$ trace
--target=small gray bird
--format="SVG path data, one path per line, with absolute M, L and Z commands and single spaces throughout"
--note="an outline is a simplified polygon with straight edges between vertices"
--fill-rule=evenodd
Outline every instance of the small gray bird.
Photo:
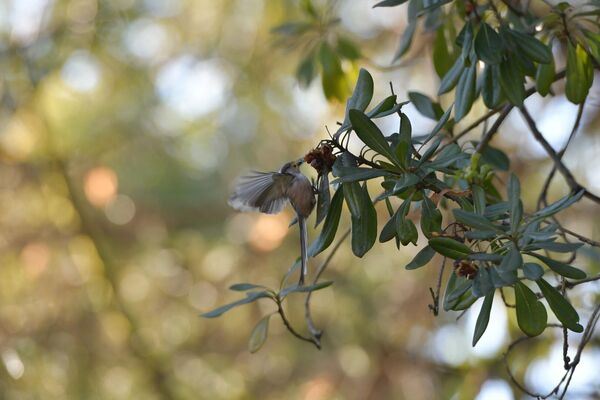
M 275 214 L 280 212 L 289 201 L 296 212 L 300 230 L 301 252 L 301 271 L 299 285 L 303 285 L 307 273 L 308 251 L 308 237 L 306 220 L 314 208 L 316 200 L 312 184 L 307 177 L 300 172 L 299 167 L 305 160 L 300 160 L 289 162 L 283 165 L 279 172 L 259 172 L 255 171 L 238 179 L 235 189 L 228 202 L 233 208 L 242 211 L 258 211 L 268 214 Z

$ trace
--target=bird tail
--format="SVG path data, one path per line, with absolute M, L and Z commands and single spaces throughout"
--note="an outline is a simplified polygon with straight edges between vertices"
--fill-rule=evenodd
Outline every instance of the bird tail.
M 299 285 L 302 286 L 308 273 L 308 236 L 306 218 L 302 216 L 298 215 L 298 220 L 300 232 L 301 254 L 301 270 L 300 274 Z

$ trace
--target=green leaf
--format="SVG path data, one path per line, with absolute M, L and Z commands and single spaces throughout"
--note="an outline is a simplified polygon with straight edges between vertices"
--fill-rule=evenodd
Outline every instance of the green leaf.
M 459 79 L 456 91 L 455 108 L 454 115 L 457 122 L 467 115 L 471 108 L 476 97 L 476 72 L 477 64 L 474 63 L 466 69 L 465 69 Z
M 410 219 L 406 219 L 401 213 L 396 213 L 396 228 L 397 236 L 401 244 L 405 246 L 412 242 L 415 246 L 418 239 L 418 233 L 415 224 Z
M 424 248 L 417 253 L 410 263 L 406 265 L 405 269 L 410 270 L 416 269 L 426 265 L 432 259 L 435 254 L 435 250 L 429 246 L 425 246 Z
M 336 169 L 336 171 L 338 178 L 332 181 L 331 184 L 344 183 L 360 181 L 364 181 L 384 176 L 393 176 L 394 174 L 386 170 L 382 169 L 369 168 L 355 167 L 341 166 Z
M 546 327 L 547 319 L 547 313 L 545 307 L 537 298 L 534 292 L 521 282 L 517 282 L 515 285 L 515 294 L 517 321 L 520 328 L 523 332 L 529 336 L 536 336 L 542 333 Z
M 487 64 L 498 64 L 502 61 L 503 45 L 501 38 L 496 31 L 487 24 L 483 22 L 475 38 L 474 45 L 475 51 L 479 59 L 483 61 Z
M 496 108 L 499 104 L 502 98 L 502 89 L 500 83 L 500 67 L 497 65 L 486 65 L 483 71 L 482 78 L 482 86 L 481 93 L 484 104 L 491 109 Z
M 552 62 L 545 64 L 539 64 L 537 68 L 536 77 L 536 88 L 538 92 L 541 96 L 546 96 L 550 91 L 551 86 L 554 81 L 556 72 L 555 71 L 555 64 L 553 59 Z
M 412 144 L 411 137 L 412 129 L 410 121 L 405 113 L 401 113 L 400 116 L 401 123 L 400 127 L 400 131 L 398 135 L 398 139 L 395 148 L 395 153 L 397 159 L 404 168 L 408 167 L 411 157 Z
M 429 239 L 429 245 L 437 252 L 447 257 L 458 260 L 466 259 L 472 252 L 468 246 L 453 239 L 445 237 L 438 237 L 436 238 Z
M 342 101 L 345 98 L 347 90 L 345 78 L 341 65 L 341 61 L 339 57 L 326 42 L 322 42 L 319 51 L 319 59 L 322 69 L 322 85 L 326 98 L 330 99 L 335 98 Z
M 259 321 L 253 330 L 250 336 L 248 344 L 248 348 L 250 353 L 254 353 L 258 351 L 262 347 L 266 340 L 268 336 L 269 319 L 271 315 L 267 315 Z
M 478 240 L 487 240 L 492 239 L 498 236 L 498 232 L 494 231 L 480 231 L 477 230 L 473 231 L 469 231 L 465 232 L 465 236 L 467 239 Z
M 469 156 L 461 150 L 460 145 L 459 147 L 456 143 L 452 143 L 443 148 L 438 154 L 434 161 L 426 164 L 430 168 L 434 170 L 441 170 L 448 167 L 453 164 L 457 161 L 469 158 Z
M 392 62 L 394 62 L 401 58 L 409 49 L 412 43 L 412 42 L 416 28 L 416 21 L 414 22 L 410 22 L 403 34 L 398 48 L 393 58 Z
M 579 44 L 575 48 L 569 40 L 568 44 L 567 59 L 566 82 L 565 94 L 568 100 L 576 104 L 579 104 L 584 101 L 588 94 L 590 88 L 593 82 L 593 67 L 588 54 Z
M 328 287 L 332 285 L 334 281 L 326 281 L 315 284 L 306 286 L 307 285 L 302 285 L 296 284 L 289 286 L 281 290 L 278 296 L 281 299 L 292 293 L 301 293 L 312 292 L 320 290 Z
M 359 192 L 363 195 L 359 197 L 360 215 L 352 215 L 352 252 L 358 257 L 364 256 L 373 246 L 377 238 L 377 214 L 374 206 L 370 198 L 366 185 L 365 184 Z
M 400 115 L 400 130 L 399 134 L 400 138 L 400 141 L 406 141 L 411 142 L 412 134 L 412 126 L 409 119 L 406 114 L 402 113 Z
M 318 195 L 316 211 L 316 220 L 315 227 L 317 227 L 325 218 L 328 212 L 329 207 L 331 200 L 331 196 L 329 188 L 329 182 L 328 173 L 325 173 L 320 176 L 318 190 Z
M 265 291 L 258 292 L 254 292 L 246 293 L 247 297 L 231 303 L 225 305 L 206 313 L 200 314 L 201 317 L 208 318 L 214 318 L 219 316 L 223 314 L 231 309 L 241 305 L 248 304 L 257 300 L 261 298 L 272 298 L 272 296 L 269 292 Z
M 437 208 L 433 202 L 429 198 L 425 196 L 422 202 L 422 214 L 420 223 L 421 229 L 424 235 L 428 238 L 430 238 L 434 232 L 441 232 L 442 216 L 441 212 Z
M 507 287 L 505 286 L 510 286 L 518 281 L 517 271 L 503 271 L 497 268 L 491 268 L 489 270 L 492 282 L 496 288 Z
M 298 66 L 296 73 L 296 77 L 299 83 L 303 87 L 308 87 L 313 80 L 317 73 L 316 62 L 315 57 L 313 52 L 312 52 L 306 56 Z
M 393 189 L 393 194 L 398 194 L 405 191 L 408 188 L 415 185 L 422 180 L 416 175 L 411 173 L 407 173 L 402 175 L 400 179 L 397 180 L 395 185 Z
M 528 279 L 535 281 L 539 279 L 543 276 L 544 272 L 543 268 L 539 265 L 540 264 L 528 262 L 523 264 L 523 268 L 524 276 Z
M 367 116 L 372 119 L 381 117 L 389 115 L 394 112 L 394 106 L 396 105 L 397 95 L 392 95 L 387 97 L 375 106 L 372 110 L 367 113 Z
M 577 312 L 569 302 L 552 286 L 548 282 L 541 278 L 537 282 L 537 284 L 553 312 L 565 327 L 575 332 L 583 332 L 584 328 L 579 323 L 579 316 Z
M 422 165 L 425 161 L 427 161 L 433 156 L 435 152 L 438 148 L 441 143 L 442 140 L 443 139 L 439 138 L 431 144 L 422 155 L 420 159 L 418 160 L 417 165 L 418 166 Z
M 315 256 L 330 246 L 334 239 L 338 226 L 341 214 L 342 206 L 344 198 L 343 195 L 343 190 L 338 189 L 332 198 L 328 213 L 319 236 L 310 246 L 308 251 L 310 258 Z
M 266 288 L 265 286 L 248 283 L 238 283 L 230 286 L 229 289 L 233 291 L 246 291 L 252 289 L 257 289 L 259 288 L 263 289 L 267 289 Z
M 587 275 L 585 272 L 568 264 L 558 261 L 536 253 L 530 252 L 526 253 L 537 258 L 541 261 L 545 263 L 548 267 L 558 274 L 567 278 L 576 279 L 585 279 Z
M 537 251 L 537 249 L 542 249 L 555 252 L 564 253 L 568 253 L 573 252 L 580 248 L 584 243 L 564 243 L 549 241 L 539 241 L 531 244 L 530 246 L 535 247 Z
M 461 57 L 465 60 L 469 60 L 472 47 L 473 43 L 473 25 L 470 19 L 465 24 L 458 37 L 457 38 L 458 42 L 460 38 L 460 45 L 462 48 Z
M 512 104 L 519 107 L 523 105 L 523 101 L 525 97 L 524 80 L 524 75 L 517 64 L 514 60 L 506 59 L 500 65 L 500 83 L 503 93 Z
M 384 136 L 376 125 L 361 111 L 353 109 L 349 111 L 349 117 L 353 128 L 361 140 L 369 147 L 373 150 L 399 165 L 399 163 L 387 142 Z
M 471 189 L 472 191 L 473 203 L 475 214 L 482 216 L 484 215 L 486 206 L 486 194 L 484 189 L 480 186 L 476 184 L 473 184 Z M 486 221 L 491 222 L 486 219 Z
M 421 93 L 417 92 L 408 92 L 408 96 L 411 102 L 420 113 L 425 116 L 432 119 L 437 120 L 443 115 L 443 111 L 440 105 L 427 96 Z
M 572 194 L 566 196 L 544 208 L 534 213 L 532 220 L 535 221 L 549 217 L 569 207 L 581 199 L 584 193 L 584 190 L 580 190 L 578 193 Z
M 547 64 L 553 61 L 552 51 L 543 43 L 534 37 L 514 30 L 505 29 L 512 37 L 512 40 L 523 53 L 532 61 L 543 64 Z
M 458 208 L 453 210 L 456 221 L 460 223 L 482 231 L 492 231 L 501 232 L 501 230 L 484 216 L 473 213 Z
M 395 6 L 400 5 L 408 1 L 409 0 L 384 0 L 374 5 L 373 8 L 380 7 L 391 7 Z
M 448 46 L 449 44 L 445 36 L 445 30 L 442 26 L 437 30 L 435 38 L 433 50 L 432 54 L 433 62 L 436 72 L 440 78 L 444 77 L 453 65 L 454 59 L 449 52 Z
M 452 104 L 444 113 L 435 126 L 429 134 L 424 140 L 422 144 L 424 145 L 425 144 L 429 142 L 445 125 L 448 121 L 450 117 L 453 106 Z M 423 160 L 419 160 L 419 165 L 420 165 L 425 161 L 427 161 L 427 159 Z
M 586 44 L 588 49 L 589 54 L 595 59 L 596 63 L 600 63 L 600 34 L 591 32 L 586 30 L 584 32 L 588 40 Z
M 452 66 L 445 75 L 442 80 L 440 84 L 438 91 L 438 95 L 446 93 L 453 89 L 455 87 L 465 68 L 464 65 L 464 60 L 460 57 L 458 57 Z
M 520 184 L 518 178 L 512 173 L 509 178 L 508 189 L 508 198 L 511 209 L 510 214 L 511 232 L 514 234 L 517 230 L 519 226 L 522 219 L 523 211 L 523 207 L 522 203 L 520 199 Z
M 494 295 L 494 291 L 485 296 L 484 300 L 477 319 L 475 327 L 473 337 L 472 344 L 473 348 L 477 343 L 487 328 L 489 321 Z
M 355 109 L 362 111 L 366 110 L 367 106 L 368 106 L 372 99 L 374 87 L 373 79 L 370 73 L 365 69 L 361 67 L 359 74 L 356 85 L 353 91 L 352 95 L 349 99 L 347 104 L 348 110 Z
M 477 274 L 473 280 L 472 291 L 473 296 L 477 297 L 477 298 L 488 295 L 491 291 L 492 294 L 494 290 L 494 283 L 492 282 L 492 278 L 488 269 L 482 266 L 477 272 Z
M 359 183 L 354 182 L 352 183 L 346 183 L 342 185 L 343 190 L 346 203 L 350 212 L 353 217 L 360 218 L 362 207 L 363 191 Z
M 396 237 L 396 217 L 395 212 L 390 218 L 386 224 L 384 226 L 380 234 L 379 238 L 379 242 L 384 243 L 390 240 L 395 237 Z
M 512 242 L 509 248 L 509 250 L 502 260 L 498 268 L 499 272 L 506 272 L 515 271 L 523 265 L 523 260 L 522 256 L 520 252 Z
M 448 280 L 445 292 L 444 299 L 444 310 L 448 311 L 455 308 L 461 297 L 466 292 L 470 289 L 472 285 L 472 281 L 467 279 L 463 277 L 459 277 L 453 272 Z
M 489 164 L 498 169 L 504 171 L 508 171 L 510 166 L 510 160 L 504 152 L 489 145 L 488 145 L 483 148 L 481 155 L 481 159 L 484 163 Z
M 481 261 L 485 261 L 497 263 L 501 261 L 502 261 L 503 257 L 502 255 L 494 253 L 478 252 L 477 253 L 473 253 L 468 256 L 469 261 L 470 260 Z
M 358 47 L 351 41 L 346 38 L 338 37 L 337 45 L 336 49 L 339 55 L 346 59 L 351 60 L 356 60 L 361 57 L 361 53 Z

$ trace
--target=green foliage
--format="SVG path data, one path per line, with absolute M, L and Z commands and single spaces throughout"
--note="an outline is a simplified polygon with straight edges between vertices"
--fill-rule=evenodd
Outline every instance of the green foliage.
M 393 92 L 368 111 L 376 85 L 370 73 L 361 68 L 352 95 L 347 99 L 344 119 L 336 133 L 322 142 L 336 149 L 337 159 L 331 171 L 333 196 L 321 185 L 318 191 L 328 205 L 322 229 L 318 239 L 311 245 L 310 256 L 316 256 L 331 244 L 339 227 L 344 198 L 349 210 L 353 254 L 361 258 L 372 249 L 377 238 L 383 243 L 394 240 L 398 248 L 418 244 L 419 234 L 428 242 L 404 268 L 410 270 L 425 267 L 437 254 L 453 263 L 454 269 L 447 280 L 443 303 L 444 310 L 466 310 L 479 298 L 484 298 L 473 336 L 473 346 L 480 340 L 488 325 L 495 291 L 514 289 L 518 327 L 528 336 L 537 336 L 546 329 L 547 311 L 537 295 L 524 282 L 536 282 L 551 309 L 565 327 L 577 332 L 582 330 L 577 313 L 563 294 L 547 283 L 543 276 L 550 271 L 565 279 L 586 279 L 586 272 L 555 258 L 554 253 L 575 253 L 583 244 L 559 241 L 561 233 L 552 219 L 554 215 L 578 202 L 585 192 L 577 191 L 543 208 L 530 212 L 524 209 L 519 178 L 510 173 L 505 191 L 497 187 L 499 171 L 510 171 L 510 160 L 506 154 L 488 144 L 488 140 L 466 142 L 474 146 L 462 145 L 452 138 L 454 126 L 469 115 L 480 95 L 484 106 L 493 110 L 522 107 L 527 96 L 536 91 L 543 96 L 551 94 L 551 84 L 562 76 L 556 72 L 552 44 L 556 37 L 540 33 L 533 20 L 498 20 L 499 12 L 488 4 L 479 5 L 476 18 L 459 1 L 386 0 L 375 3 L 374 8 L 392 7 L 407 3 L 408 23 L 394 57 L 394 61 L 408 54 L 418 29 L 437 30 L 433 44 L 434 67 L 441 78 L 437 93 L 449 98 L 437 99 L 416 91 L 408 91 L 408 101 L 400 102 Z M 600 35 L 581 28 L 576 43 L 568 42 L 566 77 L 566 96 L 571 102 L 580 103 L 586 99 L 593 80 L 593 65 L 600 57 Z M 325 96 L 341 98 L 341 58 L 356 60 L 361 56 L 350 42 L 339 39 L 337 47 L 322 41 L 310 57 L 320 60 Z M 438 122 L 430 132 L 418 137 L 413 135 L 411 121 L 401 108 L 409 101 L 421 115 Z M 374 119 L 396 114 L 400 124 L 397 132 L 381 132 Z M 376 203 L 385 200 L 389 218 L 378 233 Z M 301 64 L 301 82 L 314 74 L 314 68 Z M 348 146 L 351 136 L 363 143 L 361 150 L 353 153 Z M 455 11 L 463 16 L 458 35 L 451 14 Z M 307 28 L 303 25 L 291 25 L 285 29 L 300 35 Z M 377 180 L 383 189 L 372 198 L 368 191 L 374 188 L 373 180 Z M 526 89 L 526 77 L 535 78 L 535 87 Z M 556 26 L 547 21 L 546 30 L 557 30 Z M 538 259 L 548 270 L 530 258 Z
M 523 332 L 529 336 L 536 336 L 542 333 L 546 327 L 547 319 L 547 313 L 545 307 L 537 298 L 533 291 L 521 282 L 517 282 L 514 287 L 515 289 L 516 311 L 518 325 Z

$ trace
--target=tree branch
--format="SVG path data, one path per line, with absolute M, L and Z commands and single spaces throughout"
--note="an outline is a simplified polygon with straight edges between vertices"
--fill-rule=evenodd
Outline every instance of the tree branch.
M 582 118 L 585 101 L 579 105 L 577 116 L 568 139 L 563 148 L 558 154 L 559 159 L 563 160 L 562 159 L 567 149 L 579 128 Z M 547 177 L 541 192 L 539 196 L 537 205 L 538 209 L 542 208 L 542 204 L 547 206 L 547 194 L 552 180 L 555 174 L 557 169 L 555 164 Z
M 578 183 L 573 175 L 570 171 L 564 164 L 561 159 L 552 147 L 546 140 L 538 129 L 533 119 L 525 107 L 521 105 L 520 110 L 534 137 L 542 146 L 547 153 L 554 162 L 557 169 L 562 174 L 572 191 L 584 190 L 584 196 L 599 204 L 600 204 L 600 197 L 590 192 L 584 187 Z

